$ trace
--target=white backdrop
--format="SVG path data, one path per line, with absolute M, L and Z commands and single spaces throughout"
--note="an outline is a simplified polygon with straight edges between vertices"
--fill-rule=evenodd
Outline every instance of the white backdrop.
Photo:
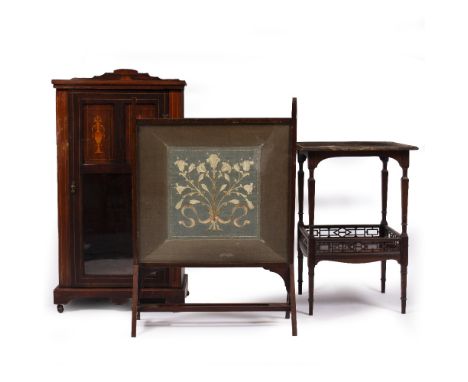
M 463 136 L 468 120 L 466 109 L 468 94 L 467 12 L 462 1 L 383 0 L 263 1 L 83 1 L 75 2 L 53 1 L 18 1 L 0 4 L 1 60 L 1 171 L 0 226 L 2 251 L 1 380 L 10 381 L 46 378 L 51 381 L 157 379 L 234 381 L 245 380 L 315 380 L 390 381 L 402 378 L 461 380 L 466 376 L 466 340 L 466 285 L 467 251 L 462 239 L 466 213 L 465 158 Z M 179 314 L 142 314 L 137 339 L 130 339 L 130 305 L 116 306 L 106 301 L 73 302 L 65 307 L 65 313 L 58 315 L 51 294 L 58 282 L 56 188 L 55 93 L 49 80 L 98 75 L 119 68 L 131 68 L 165 78 L 180 78 L 187 81 L 185 109 L 187 117 L 289 117 L 291 97 L 298 96 L 298 140 L 392 140 L 421 147 L 411 157 L 409 217 L 410 254 L 407 316 L 399 314 L 399 266 L 389 263 L 386 295 L 379 294 L 379 264 L 355 265 L 320 263 L 316 270 L 316 301 L 314 317 L 308 317 L 306 293 L 298 298 L 298 338 L 290 337 L 290 322 L 279 313 Z M 322 162 L 317 171 L 317 222 L 379 222 L 379 190 L 380 162 L 376 159 L 339 159 Z M 285 298 L 282 282 L 276 275 L 265 271 L 187 269 L 191 294 L 187 301 L 271 301 Z M 390 163 L 389 223 L 399 229 L 399 167 Z

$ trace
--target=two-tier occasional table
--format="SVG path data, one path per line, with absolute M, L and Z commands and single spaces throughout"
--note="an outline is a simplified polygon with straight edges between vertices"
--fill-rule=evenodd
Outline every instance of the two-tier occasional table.
M 407 224 L 409 151 L 419 149 L 413 146 L 391 142 L 297 142 L 297 150 L 299 166 L 298 177 L 299 220 L 298 225 L 298 292 L 302 294 L 303 257 L 306 256 L 309 273 L 309 314 L 313 315 L 314 283 L 314 268 L 318 262 L 324 260 L 351 263 L 365 263 L 375 261 L 381 261 L 381 292 L 385 293 L 386 269 L 386 260 L 395 260 L 401 265 L 401 313 L 406 313 L 406 300 L 408 253 L 408 245 Z M 380 224 L 352 225 L 337 224 L 331 225 L 314 225 L 315 201 L 315 187 L 314 170 L 322 160 L 334 157 L 357 157 L 371 156 L 379 157 L 383 165 L 381 176 L 382 215 Z M 399 164 L 403 172 L 401 180 L 401 202 L 402 228 L 400 233 L 388 226 L 386 218 L 387 210 L 388 176 L 387 164 L 389 158 L 395 159 Z M 307 159 L 309 172 L 308 187 L 309 217 L 309 225 L 305 225 L 303 219 L 304 179 L 303 163 Z

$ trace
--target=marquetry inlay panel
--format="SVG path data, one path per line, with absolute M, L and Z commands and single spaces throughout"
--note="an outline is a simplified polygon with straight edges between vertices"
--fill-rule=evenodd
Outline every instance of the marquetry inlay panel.
M 86 164 L 106 162 L 111 162 L 117 159 L 114 136 L 115 132 L 114 119 L 114 105 L 86 105 L 84 108 L 84 127 L 83 132 L 84 146 L 83 159 Z

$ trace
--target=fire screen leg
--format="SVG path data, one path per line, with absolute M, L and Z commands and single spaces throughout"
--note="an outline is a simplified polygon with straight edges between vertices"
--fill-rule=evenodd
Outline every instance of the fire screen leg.
M 291 319 L 292 332 L 292 336 L 297 336 L 297 320 L 296 303 L 295 288 L 294 265 L 290 263 L 289 270 L 289 292 Z
M 139 301 L 138 302 L 139 296 L 139 266 L 134 264 L 133 269 L 133 278 L 132 301 L 132 316 L 131 335 L 132 337 L 136 337 L 136 329 L 137 313 L 139 317 L 138 307 Z

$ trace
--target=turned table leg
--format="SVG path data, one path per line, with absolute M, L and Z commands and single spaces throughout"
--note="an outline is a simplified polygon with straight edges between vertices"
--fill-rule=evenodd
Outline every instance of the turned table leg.
M 309 295 L 309 315 L 313 315 L 314 289 L 314 282 L 315 254 L 314 225 L 315 203 L 315 186 L 314 171 L 318 163 L 317 159 L 315 158 L 309 153 L 308 160 L 309 175 L 308 184 L 308 192 L 309 214 L 309 229 L 308 252 L 308 261 Z
M 407 223 L 408 196 L 409 180 L 408 176 L 409 158 L 409 154 L 407 154 L 406 160 L 402 161 L 400 164 L 403 170 L 401 181 L 401 197 L 402 219 L 402 231 L 400 245 L 401 257 L 400 261 L 401 271 L 401 313 L 406 314 L 407 287 L 407 277 L 408 255 L 408 246 Z
M 380 158 L 382 162 L 381 181 L 381 203 L 382 207 L 381 212 L 380 233 L 379 237 L 385 237 L 388 224 L 387 221 L 387 211 L 388 189 L 388 173 L 387 166 L 389 158 L 385 156 L 381 156 Z M 385 293 L 386 279 L 386 259 L 381 262 L 381 293 Z
M 304 188 L 304 175 L 303 166 L 306 156 L 298 153 L 298 161 L 299 165 L 298 176 L 298 207 L 299 211 L 298 213 L 299 217 L 299 221 L 297 233 L 297 242 L 298 264 L 298 294 L 302 296 L 303 272 L 303 254 L 300 248 L 300 236 L 299 227 L 303 225 L 303 210 Z
M 382 261 L 381 262 L 381 293 L 385 293 L 386 283 L 386 261 L 384 260 Z
M 401 265 L 401 312 L 402 314 L 406 314 L 406 306 L 407 296 L 406 298 L 407 292 L 407 265 Z
M 292 333 L 293 336 L 297 336 L 297 318 L 296 303 L 295 288 L 294 269 L 294 265 L 290 263 L 289 270 L 289 284 L 288 293 L 290 308 L 291 316 L 290 314 L 291 319 Z
M 298 294 L 301 295 L 302 295 L 302 291 L 303 277 L 302 279 L 303 273 L 303 255 L 299 247 L 299 243 L 298 246 L 298 250 L 297 248 L 298 254 L 298 275 L 299 273 L 298 282 Z
M 309 256 L 308 259 L 308 265 L 309 285 L 309 315 L 313 315 L 314 294 L 314 279 L 315 267 Z

